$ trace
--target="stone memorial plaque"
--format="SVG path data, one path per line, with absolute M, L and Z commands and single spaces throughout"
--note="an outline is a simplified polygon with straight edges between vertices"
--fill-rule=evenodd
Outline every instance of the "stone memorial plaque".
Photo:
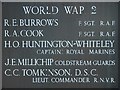
M 96 3 L 98 2 L 36 2 L 3 2 L 2 5 L 2 88 L 118 88 L 119 83 L 118 66 L 118 60 L 119 62 L 118 55 L 118 2 L 106 2 L 102 3 L 102 2 Z

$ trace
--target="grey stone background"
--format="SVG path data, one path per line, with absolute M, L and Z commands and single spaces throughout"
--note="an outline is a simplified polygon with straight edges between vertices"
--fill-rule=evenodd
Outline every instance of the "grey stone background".
M 120 0 L 1 0 L 1 2 L 117 2 Z M 0 88 L 2 88 L 2 37 L 1 39 L 2 35 L 2 22 L 0 22 L 0 51 L 1 49 L 0 54 L 0 68 L 1 66 L 0 71 Z M 2 5 L 0 2 L 0 21 L 3 21 L 1 20 L 2 18 L 2 12 L 1 14 L 2 10 Z

